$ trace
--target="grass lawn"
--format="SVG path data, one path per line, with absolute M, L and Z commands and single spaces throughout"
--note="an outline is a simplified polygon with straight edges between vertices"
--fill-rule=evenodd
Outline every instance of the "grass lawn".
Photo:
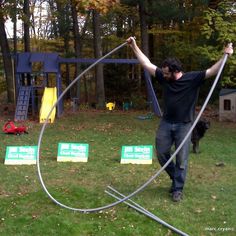
M 59 201 L 69 206 L 77 208 L 94 208 L 114 202 L 115 200 L 104 192 L 109 184 L 124 194 L 128 194 L 132 192 L 149 179 L 161 167 L 155 157 L 151 165 L 120 164 L 121 145 L 154 145 L 154 138 L 159 119 L 139 120 L 135 118 L 143 112 L 123 112 L 81 111 L 76 113 L 68 113 L 53 123 L 47 126 L 42 140 L 40 164 L 43 178 L 50 193 Z M 97 213 L 86 214 L 68 210 L 61 207 L 52 202 L 43 190 L 39 181 L 35 165 L 12 165 L 14 166 L 4 165 L 6 146 L 15 145 L 37 145 L 41 124 L 35 121 L 28 121 L 26 124 L 28 128 L 29 134 L 17 136 L 0 133 L 1 142 L 0 149 L 0 236 L 11 235 L 17 236 L 38 235 L 112 236 L 177 235 L 168 229 L 144 215 L 137 212 L 123 203 L 116 206 Z M 131 199 L 136 202 L 168 223 L 188 234 L 193 236 L 214 235 L 236 235 L 236 124 L 211 121 L 211 127 L 200 144 L 200 154 L 190 154 L 189 167 L 183 201 L 179 203 L 172 202 L 169 194 L 170 180 L 164 172 L 141 192 Z M 59 142 L 89 143 L 89 159 L 87 163 L 57 163 L 57 146 Z M 0 125 L 2 126 L 6 120 L 2 116 Z

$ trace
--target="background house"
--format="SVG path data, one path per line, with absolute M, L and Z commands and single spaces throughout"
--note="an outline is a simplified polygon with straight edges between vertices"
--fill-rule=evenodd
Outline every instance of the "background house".
M 236 89 L 223 89 L 220 91 L 219 104 L 219 120 L 222 121 L 229 121 L 236 122 Z

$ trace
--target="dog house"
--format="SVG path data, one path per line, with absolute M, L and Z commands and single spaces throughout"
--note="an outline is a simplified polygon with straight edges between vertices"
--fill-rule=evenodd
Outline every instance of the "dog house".
M 223 89 L 220 91 L 219 100 L 219 120 L 222 121 L 229 121 L 236 122 L 236 89 Z

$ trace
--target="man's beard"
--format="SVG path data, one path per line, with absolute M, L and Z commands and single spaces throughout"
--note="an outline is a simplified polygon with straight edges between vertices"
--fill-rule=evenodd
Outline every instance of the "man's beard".
M 174 82 L 176 79 L 173 72 L 172 74 L 171 72 L 171 77 L 165 79 L 170 82 Z

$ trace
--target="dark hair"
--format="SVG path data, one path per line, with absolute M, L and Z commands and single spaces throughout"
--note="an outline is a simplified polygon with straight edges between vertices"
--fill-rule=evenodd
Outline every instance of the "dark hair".
M 176 58 L 169 58 L 165 59 L 162 63 L 161 67 L 164 68 L 164 67 L 168 67 L 170 72 L 178 72 L 182 71 L 182 63 Z

